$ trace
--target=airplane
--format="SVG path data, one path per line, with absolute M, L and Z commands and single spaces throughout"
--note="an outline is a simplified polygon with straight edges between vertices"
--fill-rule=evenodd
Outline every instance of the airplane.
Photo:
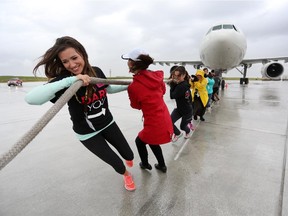
M 288 57 L 259 58 L 255 59 L 244 59 L 247 47 L 247 44 L 245 36 L 241 30 L 232 24 L 219 24 L 210 28 L 206 35 L 204 37 L 201 43 L 200 48 L 200 57 L 201 61 L 154 61 L 154 65 L 158 63 L 163 66 L 164 64 L 170 66 L 170 64 L 188 65 L 192 65 L 196 68 L 207 67 L 212 70 L 213 69 L 221 78 L 223 73 L 227 73 L 230 69 L 236 68 L 243 76 L 240 80 L 240 84 L 248 84 L 249 80 L 246 76 L 247 74 L 247 68 L 251 67 L 254 63 L 262 63 L 263 65 L 261 71 L 263 78 L 276 79 L 280 78 L 284 71 L 284 65 L 278 61 L 283 59 L 284 63 L 288 62 Z M 244 70 L 240 70 L 236 67 L 242 66 Z

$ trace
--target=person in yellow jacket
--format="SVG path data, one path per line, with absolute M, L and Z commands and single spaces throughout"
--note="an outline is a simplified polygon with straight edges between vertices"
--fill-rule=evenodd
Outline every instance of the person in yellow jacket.
M 194 120 L 197 120 L 199 115 L 201 121 L 205 121 L 205 119 L 203 117 L 204 113 L 205 115 L 206 106 L 208 102 L 208 93 L 206 88 L 207 84 L 207 80 L 204 76 L 204 71 L 199 69 L 196 72 L 195 76 L 191 76 L 191 78 L 190 82 L 192 93 L 192 98 L 193 112 Z

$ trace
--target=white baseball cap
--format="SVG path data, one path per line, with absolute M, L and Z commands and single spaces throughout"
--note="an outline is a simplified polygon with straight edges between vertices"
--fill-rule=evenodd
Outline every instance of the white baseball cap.
M 135 49 L 130 52 L 126 54 L 123 54 L 121 57 L 122 59 L 127 60 L 132 59 L 130 60 L 137 61 L 141 61 L 141 60 L 137 58 L 141 55 L 150 55 L 147 52 L 142 49 L 138 48 Z

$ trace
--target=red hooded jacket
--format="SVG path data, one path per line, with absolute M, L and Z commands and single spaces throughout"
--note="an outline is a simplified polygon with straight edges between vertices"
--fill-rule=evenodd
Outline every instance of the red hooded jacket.
M 164 74 L 163 71 L 158 71 L 140 70 L 133 78 L 133 82 L 129 85 L 128 89 L 128 93 L 130 101 L 131 108 L 142 110 L 143 115 L 144 119 L 144 128 L 140 131 L 138 135 L 140 139 L 144 142 L 148 144 L 153 144 L 157 145 L 171 142 L 171 137 L 173 133 L 173 126 L 169 111 L 164 101 L 163 96 L 166 91 L 165 83 L 163 81 Z

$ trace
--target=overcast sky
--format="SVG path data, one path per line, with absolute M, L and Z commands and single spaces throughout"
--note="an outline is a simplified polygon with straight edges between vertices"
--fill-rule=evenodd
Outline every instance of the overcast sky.
M 211 1 L 175 0 L 54 0 L 0 0 L 0 7 L 0 75 L 10 75 L 21 76 L 32 75 L 32 70 L 42 54 L 55 43 L 56 38 L 67 35 L 73 37 L 83 44 L 88 52 L 90 63 L 100 67 L 107 76 L 126 76 L 128 73 L 126 61 L 121 59 L 121 55 L 128 52 L 136 47 L 140 47 L 148 51 L 155 60 L 199 60 L 199 45 L 203 37 L 211 26 L 224 22 L 234 24 L 243 31 L 247 38 L 247 52 L 245 58 L 288 56 L 288 2 L 279 0 L 255 1 Z M 261 64 L 256 67 L 252 67 L 248 72 L 249 77 L 260 77 Z M 156 66 L 152 65 L 151 69 L 163 69 L 168 76 L 169 67 Z M 191 74 L 196 71 L 191 66 L 187 68 Z M 230 74 L 234 76 L 242 76 L 233 70 Z M 44 76 L 43 69 L 38 76 Z M 286 74 L 288 73 L 286 64 Z

